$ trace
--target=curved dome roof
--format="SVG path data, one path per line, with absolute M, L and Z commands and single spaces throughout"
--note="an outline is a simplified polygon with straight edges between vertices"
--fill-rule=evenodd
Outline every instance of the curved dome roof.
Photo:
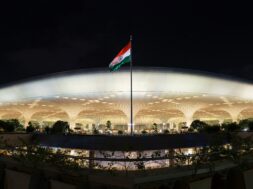
M 124 125 L 128 123 L 130 115 L 129 96 L 130 98 L 130 78 L 129 70 L 121 70 L 113 73 L 100 69 L 91 69 L 87 70 L 82 70 L 66 72 L 32 79 L 6 86 L 0 88 L 0 113 L 1 119 L 7 119 L 16 118 L 24 120 L 26 126 L 29 120 L 47 121 L 66 120 L 74 127 L 75 123 L 82 123 L 82 125 L 93 124 L 106 123 L 107 120 L 111 120 L 113 124 Z M 186 122 L 188 126 L 195 119 L 199 119 L 207 121 L 228 120 L 238 121 L 238 119 L 253 118 L 253 85 L 251 83 L 213 74 L 188 70 L 159 68 L 135 68 L 133 72 L 133 114 L 135 123 L 141 125 L 148 125 L 151 123 L 166 123 L 171 122 L 175 123 Z
M 34 98 L 50 98 L 56 96 L 75 96 L 82 95 L 80 96 L 109 92 L 124 92 L 128 96 L 127 92 L 129 92 L 129 70 L 123 70 L 115 72 L 111 72 L 100 69 L 92 69 L 90 70 L 83 70 L 66 72 L 28 80 L 27 81 L 14 84 L 0 88 L 0 102 L 15 101 Z M 189 70 L 158 68 L 138 68 L 133 70 L 133 89 L 136 98 L 142 97 L 139 94 L 147 92 L 170 92 L 196 93 L 224 96 L 234 96 L 247 99 L 253 99 L 253 84 L 233 79 L 230 79 L 208 73 L 200 72 L 196 72 Z

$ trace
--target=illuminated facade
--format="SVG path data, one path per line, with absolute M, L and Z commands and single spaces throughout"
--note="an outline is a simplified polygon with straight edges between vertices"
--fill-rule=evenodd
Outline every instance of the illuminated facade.
M 107 120 L 111 121 L 113 130 L 129 131 L 129 119 L 130 113 L 129 98 L 130 80 L 128 70 L 123 70 L 111 73 L 109 71 L 92 69 L 56 74 L 19 83 L 6 86 L 0 88 L 0 115 L 1 119 L 5 119 L 16 118 L 20 120 L 27 126 L 29 121 L 36 121 L 40 123 L 51 122 L 58 120 L 64 120 L 70 123 L 71 128 L 81 128 L 82 131 L 88 132 L 96 128 L 103 131 Z M 134 70 L 133 75 L 133 103 L 134 131 L 139 132 L 143 130 L 152 130 L 152 124 L 157 123 L 159 132 L 165 129 L 174 130 L 178 130 L 185 125 L 189 126 L 192 121 L 197 119 L 209 122 L 214 124 L 226 121 L 238 121 L 242 119 L 253 117 L 253 84 L 204 73 L 198 73 L 185 70 L 149 68 L 139 68 Z

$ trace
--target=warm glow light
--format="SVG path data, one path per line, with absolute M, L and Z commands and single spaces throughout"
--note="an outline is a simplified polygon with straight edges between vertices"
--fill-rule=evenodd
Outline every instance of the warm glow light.
M 220 119 L 233 119 L 237 117 L 233 114 L 234 109 L 238 112 L 244 109 L 252 106 L 253 95 L 253 84 L 243 82 L 215 76 L 202 74 L 197 74 L 193 72 L 181 70 L 157 69 L 138 69 L 133 71 L 133 101 L 134 105 L 133 109 L 134 119 L 137 128 L 139 123 L 146 124 L 157 122 L 157 124 L 161 124 L 172 121 L 177 125 L 181 122 L 189 118 L 205 119 L 215 120 Z M 75 72 L 71 72 L 64 74 L 57 74 L 42 78 L 0 88 L 0 105 L 2 112 L 5 109 L 11 109 L 11 114 L 20 112 L 19 119 L 23 116 L 32 113 L 42 111 L 52 110 L 65 112 L 65 119 L 77 118 L 81 112 L 80 117 L 92 117 L 93 122 L 97 123 L 96 119 L 113 120 L 126 126 L 130 116 L 129 100 L 130 96 L 129 75 L 129 71 L 119 70 L 121 71 L 111 73 L 107 71 L 85 72 L 86 71 Z M 252 111 L 248 114 L 244 112 L 244 116 L 250 117 L 253 113 Z M 198 111 L 207 109 L 213 109 L 213 111 Z M 224 108 L 234 108 L 233 111 Z M 225 110 L 219 113 L 219 109 Z
M 23 99 L 39 97 L 50 98 L 52 97 L 59 98 L 58 93 L 62 95 L 64 99 L 67 99 L 75 94 L 84 94 L 88 92 L 98 93 L 105 92 L 112 92 L 116 93 L 119 91 L 125 92 L 129 91 L 129 75 L 128 71 L 122 71 L 111 73 L 104 71 L 105 72 L 84 73 L 86 72 L 71 74 L 72 73 L 52 76 L 45 78 L 14 85 L 0 89 L 0 102 L 11 101 L 17 101 Z M 195 93 L 201 93 L 203 97 L 209 95 L 226 96 L 232 95 L 253 100 L 252 92 L 253 94 L 253 85 L 237 81 L 233 81 L 208 75 L 202 75 L 189 72 L 185 72 L 181 71 L 177 72 L 168 70 L 143 70 L 138 70 L 133 72 L 133 91 L 181 91 Z M 187 83 L 187 85 L 182 85 L 182 83 Z M 157 96 L 153 96 L 154 98 L 158 98 Z

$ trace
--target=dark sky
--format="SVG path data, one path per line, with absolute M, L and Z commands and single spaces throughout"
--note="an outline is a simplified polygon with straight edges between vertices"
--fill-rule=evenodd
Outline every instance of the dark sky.
M 122 47 L 127 43 L 130 34 L 133 34 L 133 46 L 134 66 L 160 66 L 195 69 L 235 76 L 253 81 L 253 17 L 251 4 L 244 4 L 237 1 L 235 5 L 231 1 L 226 3 L 207 1 L 141 1 L 115 1 L 105 0 L 97 1 L 93 0 L 87 1 L 70 0 L 66 1 L 55 1 L 37 0 L 35 1 L 10 1 L 0 6 L 0 66 L 0 83 L 6 83 L 39 75 L 75 69 L 97 67 L 106 67 Z

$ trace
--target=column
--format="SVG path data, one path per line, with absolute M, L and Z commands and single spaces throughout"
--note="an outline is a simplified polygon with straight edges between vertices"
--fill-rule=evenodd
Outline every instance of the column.
M 89 150 L 89 169 L 93 169 L 94 167 L 94 162 L 93 158 L 95 157 L 95 151 L 93 150 Z
M 191 117 L 187 117 L 186 120 L 186 126 L 189 127 L 190 127 L 192 122 L 193 122 L 193 118 Z
M 76 122 L 75 122 L 78 117 L 79 113 L 86 108 L 84 108 L 84 107 L 78 104 L 69 104 L 67 105 L 61 105 L 61 109 L 65 111 L 68 115 L 69 119 L 68 120 L 70 127 L 70 129 L 74 129 L 75 127 Z
M 76 121 L 75 123 L 76 118 L 75 117 L 71 117 L 69 120 L 69 123 L 70 129 L 74 129 L 76 125 Z
M 128 132 L 129 134 L 131 130 L 130 119 L 130 109 L 129 102 L 123 102 L 119 104 L 117 104 L 114 106 L 118 108 L 117 109 L 121 110 L 126 115 L 128 120 L 129 120 L 128 123 Z M 146 104 L 133 104 L 133 132 L 134 130 L 135 118 L 138 112 L 146 106 Z
M 169 166 L 172 167 L 175 165 L 174 158 L 175 153 L 174 149 L 169 149 L 169 159 L 170 157 L 169 162 Z

